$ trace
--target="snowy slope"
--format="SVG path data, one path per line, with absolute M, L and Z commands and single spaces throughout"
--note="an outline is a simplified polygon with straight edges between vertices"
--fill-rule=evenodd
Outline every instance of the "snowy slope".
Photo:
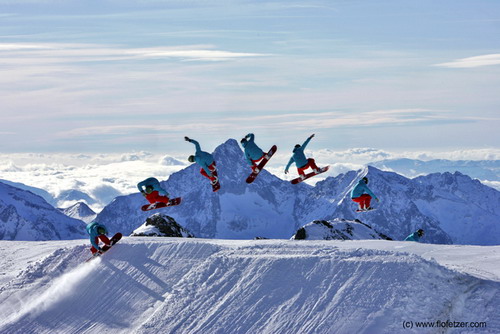
M 244 241 L 126 237 L 104 256 L 87 263 L 81 263 L 88 255 L 88 241 L 31 243 L 28 250 L 22 242 L 0 241 L 0 277 L 9 276 L 0 283 L 0 333 L 292 333 L 439 333 L 444 331 L 404 329 L 404 323 L 446 321 L 485 322 L 487 327 L 481 329 L 480 333 L 498 333 L 500 326 L 498 311 L 500 307 L 500 247 L 429 245 L 410 242 L 370 241 L 298 241 L 272 240 Z M 471 328 L 448 329 L 447 333 L 469 333 Z M 14 256 L 22 248 L 25 256 L 17 261 Z
M 28 191 L 13 187 L 0 182 L 0 240 L 40 240 L 73 239 L 82 238 L 85 234 L 85 222 L 68 217 L 47 203 L 43 198 Z
M 66 215 L 73 218 L 81 220 L 87 223 L 90 223 L 97 215 L 88 205 L 83 202 L 78 202 L 73 205 L 67 208 L 60 208 L 59 210 L 65 214 Z
M 244 183 L 250 169 L 244 159 L 242 151 L 234 138 L 216 148 L 214 155 L 219 171 L 221 190 L 214 194 L 207 180 L 199 174 L 199 168 L 196 164 L 173 174 L 161 184 L 173 197 L 182 196 L 182 205 L 158 210 L 173 218 L 197 237 L 239 239 L 251 239 L 259 237 L 288 239 L 302 226 L 314 220 L 358 219 L 381 232 L 400 241 L 420 227 L 426 230 L 425 242 L 439 243 L 482 244 L 500 244 L 500 233 L 493 233 L 500 229 L 500 192 L 459 173 L 436 174 L 410 179 L 392 172 L 383 172 L 372 166 L 360 171 L 353 171 L 318 182 L 314 187 L 306 184 L 293 185 L 276 177 L 264 170 L 253 184 Z M 140 212 L 139 207 L 146 202 L 140 194 L 118 197 L 95 218 L 114 232 L 121 232 L 127 235 L 141 225 L 151 213 Z M 374 204 L 379 210 L 367 213 L 355 213 L 356 204 L 349 198 L 350 190 L 363 175 L 371 178 L 370 187 L 382 201 Z M 443 178 L 450 186 L 443 187 Z M 449 212 L 461 213 L 453 216 Z M 477 224 L 471 222 L 477 217 Z M 430 194 L 439 193 L 438 197 Z

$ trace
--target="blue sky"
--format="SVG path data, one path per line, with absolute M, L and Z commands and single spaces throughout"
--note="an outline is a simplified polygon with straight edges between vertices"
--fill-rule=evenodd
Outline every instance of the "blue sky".
M 385 150 L 453 150 L 498 148 L 500 141 L 499 126 L 500 92 L 500 1 L 494 1 L 181 1 L 0 1 L 0 152 L 127 152 L 144 150 L 175 155 L 192 152 L 192 146 L 182 141 L 185 135 L 199 140 L 203 149 L 210 151 L 228 138 L 241 138 L 250 131 L 256 134 L 258 144 L 264 147 L 276 144 L 286 151 L 315 133 L 313 149 L 345 150 L 358 147 L 369 147 Z

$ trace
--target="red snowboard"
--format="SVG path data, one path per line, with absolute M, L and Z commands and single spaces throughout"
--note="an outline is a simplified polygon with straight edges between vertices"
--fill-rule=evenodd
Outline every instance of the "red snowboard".
M 295 179 L 291 180 L 292 185 L 293 184 L 297 184 L 314 176 L 325 172 L 329 169 L 329 166 L 324 167 L 320 168 L 318 172 L 312 172 L 308 174 L 306 174 L 304 178 L 301 178 L 299 177 Z
M 269 151 L 264 157 L 257 167 L 256 170 L 251 173 L 246 180 L 246 183 L 252 183 L 263 169 L 264 167 L 277 150 L 277 146 L 273 145 Z
M 220 188 L 221 187 L 220 182 L 218 177 L 218 173 L 216 169 L 212 172 L 215 177 L 217 177 L 217 182 L 215 184 L 211 184 L 212 186 L 213 192 L 217 192 Z
M 181 198 L 180 197 L 176 198 L 170 199 L 168 203 L 160 202 L 155 202 L 157 203 L 143 205 L 141 208 L 142 211 L 147 211 L 161 208 L 178 205 L 181 203 Z
M 214 185 L 213 183 L 212 186 L 213 192 L 217 192 L 220 188 L 220 183 L 218 179 L 217 181 Z
M 120 233 L 116 233 L 110 240 L 110 245 L 103 245 L 105 246 L 101 247 L 102 251 L 101 253 L 97 252 L 93 254 L 91 258 L 87 259 L 86 262 L 87 262 L 97 257 L 102 255 L 110 249 L 111 249 L 113 245 L 114 245 L 122 238 L 122 234 Z

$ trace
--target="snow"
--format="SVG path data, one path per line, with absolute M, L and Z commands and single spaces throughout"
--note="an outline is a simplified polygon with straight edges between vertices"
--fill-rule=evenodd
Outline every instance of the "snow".
M 79 239 L 85 235 L 85 223 L 80 220 L 71 218 L 54 208 L 41 197 L 30 192 L 0 182 L 0 239 L 9 240 L 32 240 Z
M 387 236 L 382 236 L 369 226 L 358 221 L 350 221 L 338 219 L 327 221 L 317 220 L 303 226 L 291 239 L 298 240 L 302 239 L 311 240 L 358 240 L 381 239 L 388 239 Z
M 349 241 L 235 240 L 125 237 L 103 257 L 84 263 L 90 255 L 88 240 L 32 242 L 0 241 L 0 333 L 287 333 L 435 333 L 439 331 L 403 329 L 403 321 L 450 321 L 487 322 L 481 333 L 498 333 L 500 329 L 498 310 L 500 306 L 500 246 L 445 245 L 376 240 Z M 446 333 L 469 333 L 471 328 L 452 328 Z
M 138 234 L 151 235 L 160 236 L 161 234 L 160 230 L 155 226 L 151 225 L 146 225 L 144 224 L 140 226 L 140 227 L 133 231 L 133 234 Z

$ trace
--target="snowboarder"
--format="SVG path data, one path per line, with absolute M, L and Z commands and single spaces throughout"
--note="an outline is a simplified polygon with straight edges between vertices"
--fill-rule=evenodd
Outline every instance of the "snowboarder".
M 374 194 L 367 186 L 368 182 L 368 177 L 363 177 L 351 191 L 351 200 L 359 204 L 359 211 L 368 211 L 374 209 L 370 205 L 372 197 L 379 202 L 379 200 Z
M 195 145 L 196 149 L 195 155 L 188 156 L 188 161 L 192 163 L 195 162 L 201 166 L 200 173 L 211 181 L 212 186 L 216 186 L 218 184 L 218 180 L 216 168 L 216 164 L 212 155 L 212 154 L 201 150 L 199 143 L 197 141 L 186 136 L 185 140 Z
M 152 204 L 158 203 L 159 202 L 167 204 L 169 201 L 169 193 L 164 190 L 161 186 L 159 182 L 156 178 L 151 177 L 137 184 L 137 186 L 142 195 Z
M 295 162 L 301 180 L 306 179 L 305 170 L 308 168 L 312 168 L 315 173 L 320 173 L 321 171 L 319 167 L 315 164 L 315 160 L 312 158 L 306 158 L 304 151 L 309 142 L 315 135 L 313 134 L 307 138 L 305 142 L 301 145 L 299 144 L 295 145 L 293 150 L 293 154 L 288 163 L 285 169 L 285 173 L 286 175 L 291 164 Z
M 417 230 L 417 231 L 409 235 L 404 241 L 412 241 L 419 242 L 420 238 L 422 238 L 424 234 L 424 230 L 420 229 Z
M 112 246 L 111 242 L 106 235 L 108 233 L 105 226 L 94 221 L 90 223 L 86 226 L 86 230 L 90 237 L 90 241 L 92 246 L 90 250 L 91 250 L 92 254 L 96 254 L 97 253 L 102 254 L 105 250 L 99 246 L 99 240 L 103 242 L 107 246 Z
M 248 133 L 240 142 L 244 149 L 245 157 L 248 163 L 251 166 L 253 173 L 257 167 L 257 163 L 265 157 L 264 153 L 255 143 L 254 139 L 255 137 L 253 133 Z

